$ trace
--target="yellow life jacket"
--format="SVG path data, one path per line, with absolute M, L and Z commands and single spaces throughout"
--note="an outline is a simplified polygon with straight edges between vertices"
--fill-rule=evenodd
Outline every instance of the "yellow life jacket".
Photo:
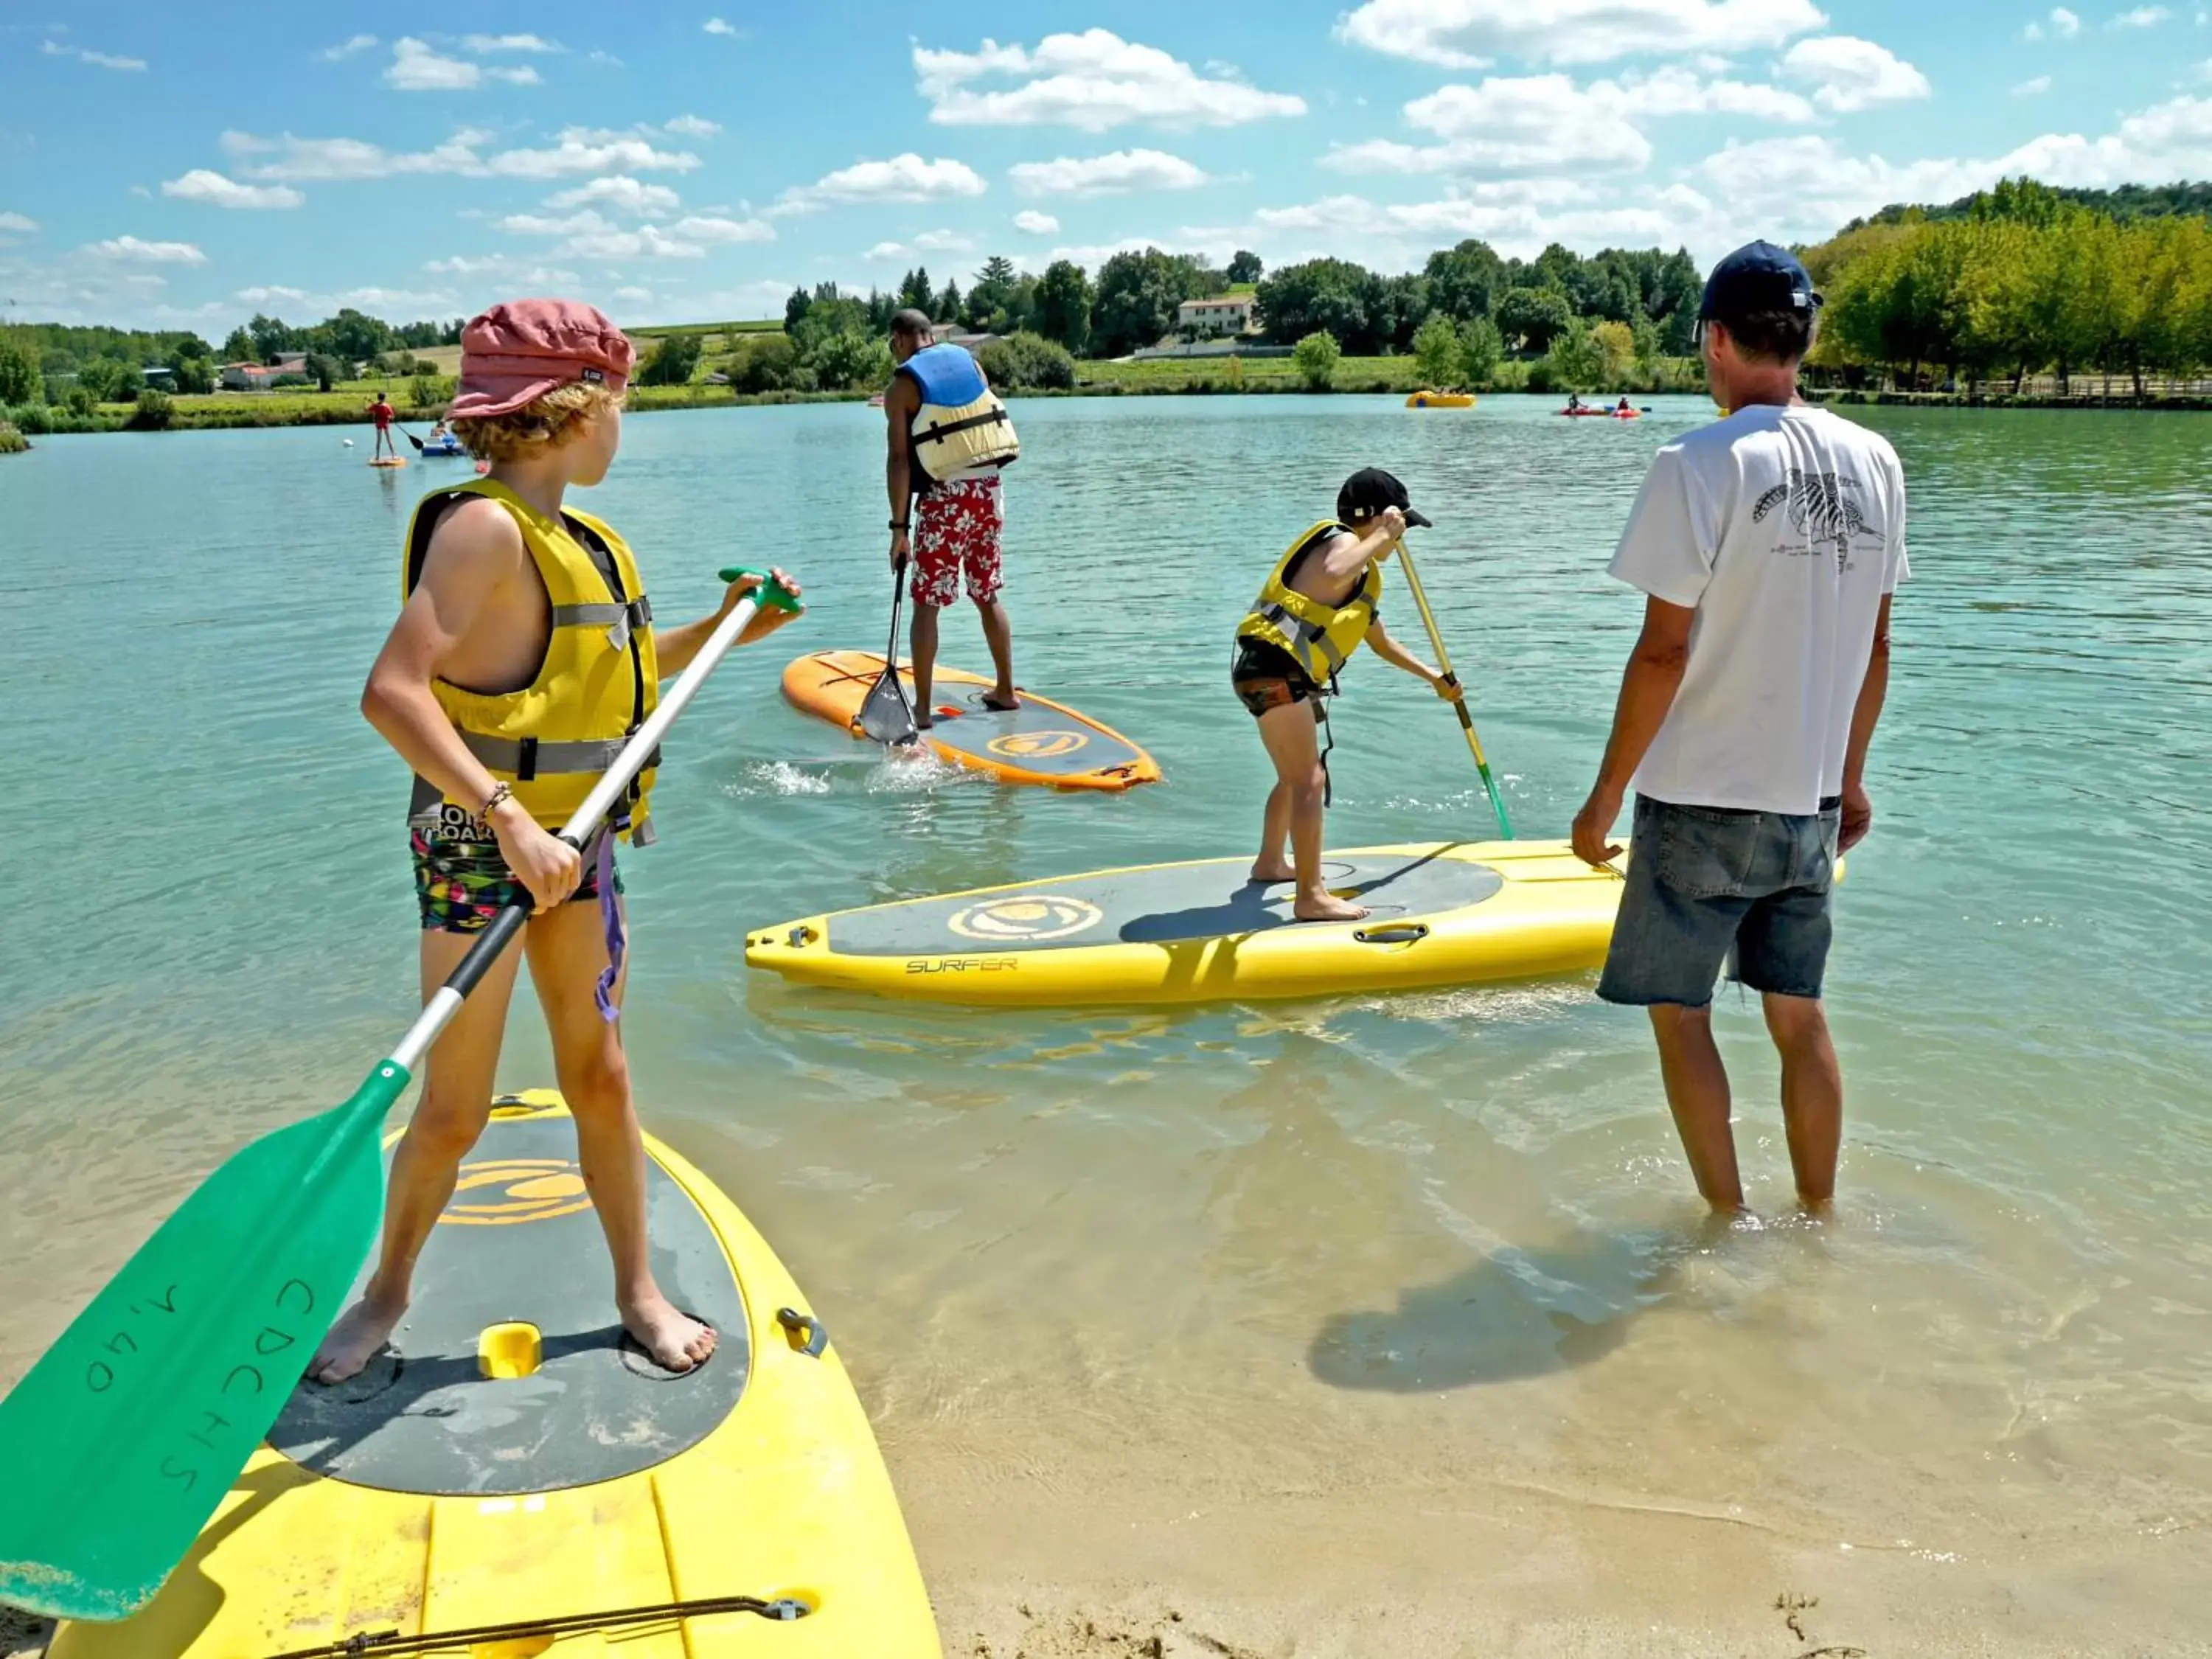
M 1384 584 L 1380 565 L 1370 561 L 1358 588 L 1340 605 L 1330 606 L 1289 586 L 1287 577 L 1301 558 L 1321 542 L 1337 533 L 1357 534 L 1334 520 L 1318 522 L 1298 538 L 1279 562 L 1252 609 L 1237 630 L 1238 638 L 1261 641 L 1286 651 L 1316 684 L 1326 684 L 1356 649 L 1374 622 Z
M 403 572 L 403 597 L 418 583 L 434 531 L 447 510 L 471 495 L 497 501 L 515 520 L 548 597 L 552 626 L 544 657 L 532 684 L 516 691 L 486 695 L 437 679 L 433 693 L 470 750 L 496 779 L 512 784 L 515 799 L 548 831 L 563 827 L 658 702 L 659 677 L 647 600 L 634 556 L 622 538 L 600 520 L 569 507 L 558 520 L 544 515 L 501 483 L 483 477 L 426 495 L 410 523 Z M 454 801 L 418 776 L 410 821 L 425 826 L 473 821 L 482 803 Z M 648 765 L 611 816 L 617 833 L 642 845 L 651 842 L 647 802 L 656 770 Z

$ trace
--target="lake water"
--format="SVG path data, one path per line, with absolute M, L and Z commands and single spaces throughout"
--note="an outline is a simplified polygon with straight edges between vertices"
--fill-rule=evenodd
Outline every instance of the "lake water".
M 1577 1551 L 1515 1576 L 1469 1541 L 1469 1581 L 1509 1608 L 1615 1575 L 1592 1516 L 1700 1518 L 1875 1626 L 1927 1636 L 1896 1607 L 2060 1644 L 2192 1639 L 2212 1514 L 2212 1006 L 2203 793 L 2212 773 L 2212 423 L 2192 416 L 1864 410 L 1905 461 L 1916 577 L 1899 599 L 1893 688 L 1869 775 L 1878 819 L 1843 891 L 1830 999 L 1850 1095 L 1839 1220 L 1704 1237 L 1641 1018 L 1596 1003 L 1589 979 L 1503 990 L 1164 1012 L 983 1013 L 827 997 L 746 975 L 744 930 L 815 910 L 1121 863 L 1249 851 L 1269 771 L 1224 677 L 1231 630 L 1267 564 L 1361 465 L 1395 471 L 1428 514 L 1421 568 L 1523 835 L 1561 835 L 1589 781 L 1640 607 L 1603 567 L 1652 448 L 1711 413 L 1704 399 L 1659 399 L 1642 422 L 1561 422 L 1538 399 L 1414 414 L 1389 399 L 1273 398 L 1024 402 L 1006 545 L 1020 677 L 1146 743 L 1169 781 L 1122 798 L 1065 797 L 876 763 L 777 699 L 776 673 L 799 650 L 882 644 L 887 601 L 878 415 L 846 405 L 638 416 L 610 483 L 585 499 L 637 547 L 664 619 L 704 611 L 723 562 L 782 563 L 807 582 L 811 613 L 765 647 L 732 658 L 676 734 L 655 803 L 665 841 L 626 861 L 636 939 L 627 1027 L 647 1123 L 718 1176 L 763 1227 L 835 1328 L 877 1421 L 932 1578 L 1146 1577 L 1186 1547 L 1259 1600 L 1327 1590 L 1332 1519 L 1514 1513 Z M 330 429 L 48 439 L 0 465 L 0 752 L 17 793 L 0 978 L 0 1380 L 13 1379 L 168 1207 L 243 1140 L 343 1097 L 412 1015 L 415 932 L 399 765 L 355 712 L 361 679 L 397 605 L 397 545 L 416 496 L 466 463 L 374 472 Z M 1361 665 L 1338 712 L 1336 844 L 1486 835 L 1488 810 L 1451 718 L 1412 679 Z M 1788 1173 L 1756 1006 L 1720 1006 L 1754 1206 L 1786 1210 Z M 1765 1613 L 1783 1577 L 1721 1585 L 1704 1624 L 1647 1562 L 1611 1591 L 1629 1628 L 1719 1629 Z M 546 1045 L 519 999 L 502 1080 L 544 1082 Z M 947 621 L 946 660 L 985 662 L 967 610 Z

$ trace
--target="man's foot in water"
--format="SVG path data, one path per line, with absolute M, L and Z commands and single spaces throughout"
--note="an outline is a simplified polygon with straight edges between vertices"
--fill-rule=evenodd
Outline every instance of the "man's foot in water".
M 404 1316 L 408 1304 L 404 1298 L 393 1304 L 367 1295 L 346 1310 L 329 1333 L 305 1374 L 308 1381 L 327 1385 L 339 1383 L 360 1374 L 388 1343 L 391 1334 Z
M 1294 919 L 1302 921 L 1346 921 L 1364 919 L 1369 914 L 1367 908 L 1336 896 L 1325 890 L 1301 895 L 1292 908 Z
M 629 1334 L 663 1370 L 681 1373 L 695 1369 L 714 1353 L 719 1339 L 715 1331 L 710 1327 L 678 1311 L 657 1289 L 633 1302 L 617 1303 L 623 1323 Z

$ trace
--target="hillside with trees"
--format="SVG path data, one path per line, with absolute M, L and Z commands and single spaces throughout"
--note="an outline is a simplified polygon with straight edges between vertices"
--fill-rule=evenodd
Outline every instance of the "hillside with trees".
M 2140 213 L 2126 217 L 2029 180 L 2006 180 L 1936 218 L 1911 210 L 1898 219 L 1866 222 L 1802 253 L 1827 302 L 1812 366 L 1856 385 L 1882 378 L 1908 391 L 1936 378 L 1967 384 L 1999 380 L 2016 392 L 2027 377 L 2050 372 L 2063 386 L 2085 370 L 2127 378 L 2139 398 L 2151 379 L 2183 380 L 2212 365 L 2212 221 L 2196 212 Z M 2185 202 L 2197 186 L 2178 185 L 2156 194 L 2167 202 Z

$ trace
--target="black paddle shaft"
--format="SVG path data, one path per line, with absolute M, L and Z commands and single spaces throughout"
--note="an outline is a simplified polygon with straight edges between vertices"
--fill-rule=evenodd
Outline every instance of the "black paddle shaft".
M 463 1000 L 470 995 L 514 938 L 520 933 L 537 908 L 535 899 L 526 896 L 503 908 L 480 935 L 442 986 Z M 595 860 L 600 844 L 608 831 L 605 822 L 580 845 L 565 832 L 557 837 L 579 848 L 586 866 Z

